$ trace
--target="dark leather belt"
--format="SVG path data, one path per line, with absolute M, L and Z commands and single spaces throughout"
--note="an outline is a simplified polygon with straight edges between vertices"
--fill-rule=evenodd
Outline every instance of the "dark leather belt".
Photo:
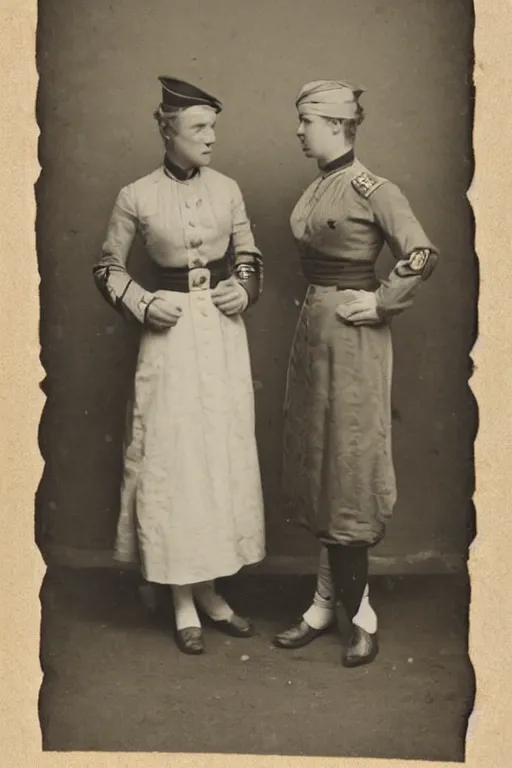
M 226 279 L 232 274 L 227 254 L 220 259 L 210 262 L 206 266 L 190 267 L 161 267 L 155 264 L 155 270 L 157 285 L 157 289 L 188 293 L 188 292 L 212 289 L 221 281 Z

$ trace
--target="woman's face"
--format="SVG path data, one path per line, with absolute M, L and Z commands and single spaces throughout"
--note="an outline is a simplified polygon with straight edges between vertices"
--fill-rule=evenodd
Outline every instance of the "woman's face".
M 331 156 L 336 139 L 334 128 L 334 124 L 321 116 L 315 115 L 301 114 L 299 111 L 299 126 L 296 133 L 302 146 L 302 149 L 306 157 L 313 158 L 321 161 Z
M 217 113 L 212 108 L 198 105 L 184 109 L 177 117 L 176 130 L 169 138 L 167 152 L 170 158 L 181 167 L 185 169 L 210 165 L 212 150 L 216 138 L 214 129 L 217 117 Z

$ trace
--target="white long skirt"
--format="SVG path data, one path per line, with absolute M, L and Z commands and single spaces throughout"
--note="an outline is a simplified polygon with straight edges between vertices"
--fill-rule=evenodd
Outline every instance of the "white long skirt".
M 263 502 L 254 421 L 254 397 L 246 329 L 241 316 L 227 317 L 214 306 L 208 290 L 178 295 L 183 314 L 175 327 L 165 332 L 144 331 L 139 350 L 129 431 L 126 440 L 120 513 L 115 552 L 116 559 L 125 562 L 139 562 L 144 579 L 163 584 L 188 584 L 232 575 L 243 567 L 261 561 L 265 554 Z

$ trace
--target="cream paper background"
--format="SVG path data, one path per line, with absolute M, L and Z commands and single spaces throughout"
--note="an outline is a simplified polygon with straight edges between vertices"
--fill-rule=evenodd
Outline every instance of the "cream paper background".
M 197 755 L 42 753 L 37 705 L 41 674 L 39 663 L 39 589 L 45 568 L 33 541 L 34 495 L 43 467 L 37 444 L 37 431 L 44 398 L 38 385 L 44 374 L 39 362 L 38 318 L 39 312 L 38 279 L 35 245 L 35 206 L 33 186 L 39 171 L 37 156 L 35 37 L 37 5 L 35 0 L 0 0 L 0 136 L 1 158 L 0 197 L 0 570 L 0 764 L 9 768 L 25 766 L 123 766 L 228 766 L 260 767 L 343 766 L 348 768 L 455 765 L 430 762 L 353 759 L 315 759 Z M 512 0 L 477 0 L 475 37 L 477 102 L 474 136 L 477 169 L 469 196 L 476 215 L 476 245 L 481 271 L 479 306 L 480 332 L 474 351 L 476 372 L 471 382 L 480 408 L 480 426 L 476 444 L 478 538 L 472 548 L 470 562 L 472 589 L 470 651 L 477 677 L 477 697 L 467 739 L 467 765 L 476 768 L 504 768 L 512 764 L 511 708 L 512 604 L 510 593 L 512 522 L 512 384 L 510 380 L 512 337 L 510 326 L 511 295 L 512 119 Z

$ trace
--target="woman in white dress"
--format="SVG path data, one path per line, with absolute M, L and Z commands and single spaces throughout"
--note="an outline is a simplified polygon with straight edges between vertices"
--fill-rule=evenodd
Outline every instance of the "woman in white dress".
M 215 121 L 223 106 L 215 97 L 183 81 L 161 76 L 162 101 L 155 114 L 165 147 L 165 162 L 152 173 L 122 188 L 115 203 L 101 257 L 93 269 L 96 284 L 111 305 L 141 323 L 141 337 L 126 445 L 115 556 L 122 562 L 138 561 L 145 581 L 172 586 L 177 644 L 183 652 L 197 654 L 205 650 L 198 607 L 223 630 L 237 637 L 249 637 L 254 631 L 249 621 L 236 615 L 215 589 L 214 580 L 237 573 L 242 567 L 260 562 L 265 555 L 263 502 L 254 424 L 254 398 L 247 337 L 242 312 L 259 298 L 263 262 L 253 238 L 240 189 L 233 180 L 209 167 L 215 136 Z M 150 293 L 132 279 L 127 270 L 130 245 L 139 230 L 155 268 L 158 290 Z

